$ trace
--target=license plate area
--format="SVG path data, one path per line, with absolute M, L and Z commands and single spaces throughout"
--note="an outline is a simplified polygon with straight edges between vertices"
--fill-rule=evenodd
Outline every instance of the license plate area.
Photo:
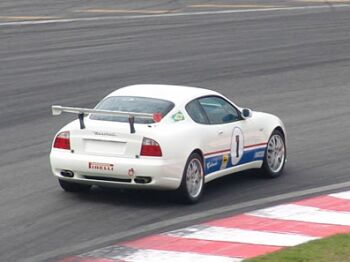
M 112 156 L 121 155 L 125 154 L 126 146 L 126 142 L 112 141 L 94 140 L 86 139 L 85 142 L 85 151 L 86 153 L 102 155 L 110 155 Z

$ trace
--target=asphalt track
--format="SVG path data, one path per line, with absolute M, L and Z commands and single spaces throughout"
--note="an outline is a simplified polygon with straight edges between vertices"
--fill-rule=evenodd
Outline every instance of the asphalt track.
M 339 183 L 349 182 L 350 128 L 350 8 L 345 7 L 331 8 L 219 14 L 211 14 L 146 18 L 104 19 L 93 21 L 23 25 L 0 25 L 0 261 L 51 261 L 55 258 L 99 247 L 93 244 L 93 240 L 139 228 L 155 223 L 242 202 L 252 201 L 275 195 Z M 254 173 L 234 175 L 209 183 L 201 203 L 194 206 L 184 206 L 175 202 L 169 194 L 161 192 L 108 191 L 96 188 L 88 194 L 79 195 L 63 193 L 50 173 L 48 158 L 50 143 L 56 131 L 72 117 L 66 116 L 55 118 L 50 115 L 50 105 L 55 104 L 90 107 L 115 88 L 137 83 L 160 83 L 199 86 L 220 91 L 240 105 L 280 115 L 287 127 L 289 138 L 288 162 L 284 176 L 274 180 L 267 180 L 256 177 Z M 44 16 L 58 16 L 66 13 L 65 1 L 57 1 L 52 10 L 36 1 L 39 6 L 25 9 L 21 15 L 44 15 L 34 10 L 48 10 Z M 0 16 L 16 15 L 16 4 L 25 6 L 24 1 L 1 1 Z M 169 228 L 183 226 L 190 222 L 180 221 Z M 78 244 L 87 242 L 91 244 L 80 251 Z M 170 1 L 165 4 L 178 4 L 182 1 Z M 115 243 L 110 238 L 105 244 Z M 248 206 L 249 211 L 257 206 Z M 77 5 L 82 1 L 71 1 Z

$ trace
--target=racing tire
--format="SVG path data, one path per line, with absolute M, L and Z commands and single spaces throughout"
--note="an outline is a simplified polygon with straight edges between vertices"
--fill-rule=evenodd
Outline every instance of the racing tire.
M 70 182 L 60 179 L 58 179 L 60 185 L 63 190 L 69 192 L 88 192 L 90 190 L 91 186 L 92 185 L 86 185 Z
M 282 132 L 276 129 L 272 133 L 269 139 L 265 153 L 263 164 L 261 168 L 261 173 L 264 177 L 271 178 L 276 178 L 283 174 L 284 167 L 286 160 L 286 152 L 285 138 Z
M 188 159 L 185 166 L 180 186 L 177 191 L 178 198 L 182 203 L 189 204 L 194 204 L 198 202 L 203 193 L 204 187 L 204 173 L 203 162 L 201 156 L 197 153 L 192 153 Z

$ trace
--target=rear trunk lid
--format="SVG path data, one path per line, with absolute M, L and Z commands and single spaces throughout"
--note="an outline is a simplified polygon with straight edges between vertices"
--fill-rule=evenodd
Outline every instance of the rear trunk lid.
M 87 121 L 86 129 L 80 129 L 72 130 L 70 135 L 71 149 L 74 150 L 74 153 L 86 155 L 93 155 L 117 157 L 134 158 L 140 154 L 143 139 L 143 135 L 141 134 L 140 129 L 148 128 L 147 126 L 141 125 L 137 125 L 137 132 L 133 134 L 130 133 L 129 123 L 122 123 L 102 121 Z

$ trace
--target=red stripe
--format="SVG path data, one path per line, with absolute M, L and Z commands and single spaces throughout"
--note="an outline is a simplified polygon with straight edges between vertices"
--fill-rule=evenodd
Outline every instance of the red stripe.
M 294 203 L 299 205 L 315 207 L 328 210 L 350 212 L 350 200 L 335 198 L 337 197 L 327 196 L 319 196 L 321 197 L 317 197 L 296 202 Z
M 232 150 L 230 149 L 227 149 L 223 150 L 211 152 L 204 154 L 204 156 L 212 155 L 222 153 L 229 152 Z
M 261 146 L 265 146 L 268 144 L 266 143 L 258 143 L 260 144 L 249 145 L 244 147 L 245 149 L 255 147 Z
M 224 149 L 226 150 L 222 150 L 206 153 L 205 152 L 204 156 L 212 155 L 221 153 L 230 152 L 231 152 L 231 149 Z M 245 146 L 244 149 L 256 147 L 262 146 L 266 146 L 268 144 L 266 143 L 258 143 L 260 144 L 256 144 Z
M 264 231 L 268 232 L 285 233 L 293 233 L 307 235 L 309 236 L 322 237 L 328 236 L 333 234 L 350 232 L 350 226 L 346 226 L 323 224 L 303 222 L 283 220 L 265 218 L 248 215 L 243 214 L 236 216 L 213 221 L 204 224 L 211 226 L 216 226 L 232 228 L 236 228 L 250 230 Z
M 137 240 L 123 243 L 117 245 L 121 245 L 133 248 L 140 249 L 147 249 L 167 251 L 186 252 L 191 252 L 208 255 L 212 255 L 233 257 L 237 257 L 248 258 L 272 252 L 281 249 L 281 247 L 262 245 L 246 244 L 226 242 L 191 239 L 189 239 L 164 235 L 155 235 L 147 237 Z

